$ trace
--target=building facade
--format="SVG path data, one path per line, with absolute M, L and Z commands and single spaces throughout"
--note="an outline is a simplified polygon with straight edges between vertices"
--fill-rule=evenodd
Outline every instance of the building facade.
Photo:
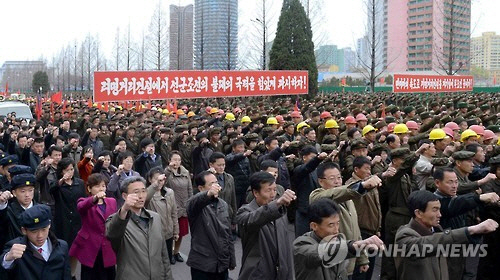
M 485 32 L 479 37 L 472 38 L 471 43 L 471 65 L 490 71 L 490 76 L 500 78 L 500 35 L 498 35 L 494 32 Z
M 182 6 L 170 5 L 170 24 L 169 55 L 169 70 L 193 70 L 193 41 L 194 37 L 193 30 L 193 5 Z
M 467 73 L 470 68 L 470 38 L 471 0 L 377 0 L 384 1 L 384 51 L 386 70 L 390 72 L 419 71 L 432 71 L 442 74 Z
M 238 62 L 238 0 L 195 0 L 194 51 L 194 61 L 195 69 L 200 70 L 233 70 L 237 68 Z
M 7 84 L 8 84 L 8 92 L 15 92 L 20 91 L 24 93 L 32 91 L 32 87 L 33 75 L 38 71 L 47 71 L 47 67 L 44 61 L 5 61 L 0 70 L 0 78 L 1 84 L 0 91 L 4 91 Z

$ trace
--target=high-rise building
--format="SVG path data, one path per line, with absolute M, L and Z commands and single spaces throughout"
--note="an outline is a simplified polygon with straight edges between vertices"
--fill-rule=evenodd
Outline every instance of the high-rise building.
M 479 37 L 472 38 L 471 43 L 471 65 L 479 67 L 486 70 L 490 71 L 490 74 L 500 78 L 500 35 L 498 35 L 494 32 L 485 32 Z
M 182 6 L 170 5 L 170 34 L 169 57 L 169 70 L 192 70 L 193 68 L 193 5 Z
M 321 71 L 336 72 L 349 72 L 354 68 L 356 60 L 355 52 L 350 48 L 346 48 L 340 49 L 335 45 L 323 45 L 318 48 L 315 52 L 317 66 Z
M 445 74 L 450 72 L 449 56 L 452 57 L 451 73 L 457 73 L 469 72 L 470 42 L 471 0 L 377 0 L 384 1 L 384 55 L 387 72 L 420 71 L 434 71 Z
M 238 61 L 238 0 L 195 0 L 195 30 L 194 59 L 195 69 L 204 70 L 202 69 L 231 70 L 236 69 Z

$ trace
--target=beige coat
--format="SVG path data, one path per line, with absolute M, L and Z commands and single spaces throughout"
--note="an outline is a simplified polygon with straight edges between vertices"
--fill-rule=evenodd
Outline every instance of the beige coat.
M 152 185 L 147 188 L 148 194 L 146 200 L 146 208 L 155 212 L 159 214 L 161 218 L 162 224 L 163 233 L 166 240 L 171 238 L 175 235 L 179 235 L 179 228 L 177 214 L 177 208 L 174 194 L 173 190 L 166 187 L 163 187 L 160 191 L 156 191 L 156 186 Z
M 187 211 L 186 213 L 187 203 L 188 199 L 192 197 L 193 193 L 192 181 L 188 170 L 182 166 L 180 168 L 180 172 L 172 172 L 170 169 L 166 168 L 165 171 L 167 179 L 166 186 L 174 191 L 177 208 L 177 217 L 187 217 Z

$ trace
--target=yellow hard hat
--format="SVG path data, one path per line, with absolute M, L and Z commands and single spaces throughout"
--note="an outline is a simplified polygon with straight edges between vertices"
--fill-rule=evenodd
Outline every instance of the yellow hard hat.
M 192 117 L 196 115 L 193 111 L 189 111 L 191 112 L 188 112 L 187 117 Z
M 331 119 L 327 121 L 326 120 L 325 127 L 326 129 L 335 128 L 339 128 L 339 126 L 337 122 L 335 120 Z
M 165 114 L 169 114 L 169 110 L 167 109 L 163 109 L 162 113 Z
M 233 113 L 226 113 L 225 120 L 234 121 L 235 121 L 235 117 Z
M 276 118 L 274 117 L 269 117 L 267 120 L 266 124 L 271 125 L 277 125 L 279 124 Z
M 397 134 L 401 134 L 408 133 L 409 131 L 408 126 L 407 128 L 406 124 L 397 124 L 394 128 L 394 133 Z
M 185 115 L 185 113 L 182 109 L 178 109 L 176 112 L 177 115 L 180 116 Z
M 210 114 L 215 114 L 219 112 L 220 111 L 216 108 L 212 108 L 210 111 Z
M 474 131 L 470 129 L 468 129 L 463 132 L 462 132 L 460 141 L 462 142 L 466 140 L 471 137 L 478 137 L 478 134 Z
M 446 132 L 442 129 L 433 129 L 429 134 L 429 140 L 441 140 L 446 138 L 447 137 Z
M 300 122 L 297 126 L 297 131 L 301 131 L 299 130 L 302 129 L 304 127 L 310 127 L 310 125 L 305 122 Z
M 376 130 L 373 126 L 369 125 L 367 125 L 363 128 L 362 132 L 362 136 L 364 136 L 368 133 L 373 131 L 377 131 Z
M 252 122 L 249 116 L 243 116 L 241 120 L 241 123 L 250 123 Z

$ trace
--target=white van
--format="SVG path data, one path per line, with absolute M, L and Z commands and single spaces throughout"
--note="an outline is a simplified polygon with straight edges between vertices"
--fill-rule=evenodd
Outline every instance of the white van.
M 16 114 L 16 118 L 22 118 L 30 120 L 34 119 L 33 118 L 33 116 L 29 106 L 26 104 L 21 102 L 15 101 L 3 101 L 5 102 L 0 102 L 0 115 L 6 116 L 10 113 L 14 113 Z

